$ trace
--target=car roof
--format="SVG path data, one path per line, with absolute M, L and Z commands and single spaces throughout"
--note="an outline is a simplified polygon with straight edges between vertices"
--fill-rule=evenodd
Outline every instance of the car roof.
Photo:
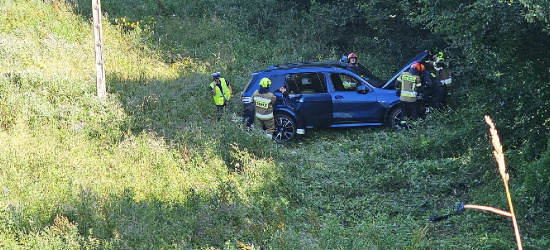
M 319 70 L 319 69 L 323 70 L 334 69 L 347 70 L 349 66 L 348 67 L 347 63 L 336 61 L 314 61 L 310 62 L 306 62 L 290 63 L 274 65 L 270 66 L 266 69 L 258 70 L 253 73 L 260 74 L 258 73 L 276 72 L 278 73 L 282 71 L 284 72 L 289 71 L 304 69 L 304 70 L 313 69 Z
M 359 62 L 355 67 L 346 62 L 336 61 L 309 61 L 311 62 L 289 63 L 270 66 L 266 69 L 259 70 L 252 73 L 252 75 L 260 76 L 261 75 L 267 76 L 281 74 L 304 73 L 312 71 L 318 71 L 334 73 L 349 73 L 358 75 L 361 78 L 365 80 L 375 87 L 380 87 L 386 82 L 381 80 L 362 65 Z
M 310 70 L 320 70 L 330 72 L 339 72 L 337 73 L 348 72 L 357 73 L 356 69 L 353 69 L 347 62 L 335 61 L 310 61 L 308 62 L 304 62 L 288 63 L 269 66 L 268 68 L 259 70 L 253 72 L 252 75 L 271 75 L 287 73 L 294 73 L 307 72 Z M 376 75 L 374 75 L 363 66 L 360 66 L 366 71 L 367 75 L 366 76 L 371 80 L 379 82 L 379 87 L 386 88 L 403 72 L 410 67 L 411 64 L 415 62 L 420 61 L 428 55 L 428 50 L 425 50 L 414 57 L 390 78 L 390 80 L 384 81 L 380 80 Z

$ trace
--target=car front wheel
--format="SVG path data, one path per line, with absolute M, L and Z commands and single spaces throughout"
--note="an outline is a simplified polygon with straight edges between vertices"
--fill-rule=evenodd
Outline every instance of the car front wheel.
M 294 138 L 294 137 L 296 133 L 296 123 L 294 119 L 288 115 L 286 114 L 275 114 L 274 120 L 275 122 L 275 131 L 273 135 L 273 139 L 277 141 L 288 141 Z
M 388 119 L 387 123 L 392 129 L 396 130 L 400 128 L 401 118 L 401 113 L 402 111 L 400 107 L 395 107 L 397 108 L 392 109 L 388 117 Z

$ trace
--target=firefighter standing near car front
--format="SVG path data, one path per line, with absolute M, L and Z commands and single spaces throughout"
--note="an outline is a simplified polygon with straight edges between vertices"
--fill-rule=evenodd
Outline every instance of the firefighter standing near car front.
M 421 73 L 425 68 L 423 64 L 418 62 L 414 62 L 411 66 L 408 72 L 404 72 L 399 76 L 397 80 L 396 89 L 400 96 L 402 113 L 401 111 L 401 127 L 407 128 L 407 120 L 410 119 L 414 120 L 418 119 L 418 93 L 422 93 L 422 86 L 420 76 Z
M 220 72 L 212 73 L 213 80 L 210 85 L 210 89 L 213 97 L 214 102 L 217 108 L 217 118 L 218 122 L 221 119 L 225 106 L 229 105 L 229 101 L 233 95 L 231 86 L 228 81 L 220 77 Z
M 427 67 L 420 73 L 421 84 L 423 87 L 423 93 L 419 94 L 418 99 L 419 99 L 418 104 L 420 108 L 419 112 L 419 116 L 423 117 L 425 114 L 430 113 L 430 108 L 434 108 L 437 109 L 441 107 L 441 100 L 440 95 L 442 86 L 439 80 L 435 76 L 433 72 L 433 66 L 431 70 L 429 66 L 425 66 Z

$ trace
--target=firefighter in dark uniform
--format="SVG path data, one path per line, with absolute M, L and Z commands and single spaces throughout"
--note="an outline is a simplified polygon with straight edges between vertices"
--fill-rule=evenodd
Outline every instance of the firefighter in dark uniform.
M 260 81 L 260 89 L 255 91 L 252 96 L 252 101 L 255 106 L 255 123 L 259 125 L 260 128 L 264 128 L 268 137 L 272 138 L 275 128 L 273 110 L 273 106 L 276 100 L 276 96 L 271 92 L 268 91 L 271 85 L 271 80 L 268 78 L 262 78 Z
M 452 79 L 449 74 L 448 68 L 444 61 L 443 54 L 442 52 L 438 52 L 437 54 L 433 55 L 430 50 L 429 56 L 425 62 L 425 71 L 420 75 L 422 83 L 425 88 L 423 98 L 424 101 L 429 100 L 430 108 L 441 109 L 446 106 L 446 98 L 450 87 L 452 82 Z
M 435 73 L 436 78 L 441 82 L 442 86 L 441 92 L 439 93 L 442 105 L 443 106 L 447 106 L 447 102 L 446 99 L 452 87 L 452 78 L 449 72 L 448 66 L 444 61 L 443 54 L 441 51 L 438 56 L 438 57 L 434 63 Z
M 401 113 L 401 127 L 407 128 L 407 119 L 411 119 L 414 120 L 418 119 L 418 93 L 422 93 L 422 88 L 420 76 L 419 76 L 425 68 L 423 64 L 418 62 L 414 62 L 411 66 L 408 72 L 404 72 L 398 77 L 396 87 L 397 91 L 399 91 L 402 112 Z
M 427 103 L 426 112 L 424 113 L 429 113 L 431 108 L 435 109 L 439 109 L 443 107 L 442 101 L 443 95 L 442 97 L 443 88 L 442 83 L 437 79 L 432 67 L 432 69 L 427 69 L 429 68 L 427 65 L 425 70 L 421 72 L 420 76 L 422 85 L 424 90 L 422 95 L 418 97 L 419 101 L 419 105 L 422 107 L 420 112 L 424 112 L 424 107 Z
M 210 89 L 213 97 L 214 102 L 217 108 L 217 120 L 220 120 L 224 110 L 225 106 L 229 104 L 229 101 L 233 95 L 231 85 L 225 79 L 220 77 L 220 72 L 212 73 L 213 80 L 210 85 Z

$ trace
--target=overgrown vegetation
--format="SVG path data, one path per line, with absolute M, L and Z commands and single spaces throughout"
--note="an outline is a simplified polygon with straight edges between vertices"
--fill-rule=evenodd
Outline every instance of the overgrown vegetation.
M 0 211 L 0 249 L 73 249 L 77 248 L 122 249 L 134 248 L 236 249 L 249 247 L 275 249 L 428 249 L 477 248 L 508 249 L 515 246 L 514 235 L 508 220 L 486 213 L 468 212 L 439 223 L 428 222 L 430 216 L 452 212 L 461 201 L 507 208 L 507 204 L 491 153 L 491 144 L 482 115 L 489 114 L 495 119 L 509 164 L 510 186 L 525 248 L 542 248 L 550 246 L 549 215 L 550 204 L 549 95 L 548 3 L 540 1 L 385 1 L 379 0 L 343 1 L 199 1 L 177 0 L 141 1 L 102 0 L 108 95 L 104 101 L 96 99 L 90 1 L 72 1 L 0 0 Z M 322 59 L 338 59 L 343 53 L 358 52 L 360 61 L 381 76 L 388 77 L 403 63 L 426 47 L 443 50 L 453 70 L 452 112 L 435 113 L 415 125 L 416 129 L 396 132 L 381 128 L 308 131 L 305 143 L 279 144 L 264 140 L 259 131 L 247 134 L 229 114 L 221 123 L 214 122 L 216 114 L 206 87 L 211 72 L 221 71 L 237 90 L 245 86 L 251 72 L 271 64 Z

